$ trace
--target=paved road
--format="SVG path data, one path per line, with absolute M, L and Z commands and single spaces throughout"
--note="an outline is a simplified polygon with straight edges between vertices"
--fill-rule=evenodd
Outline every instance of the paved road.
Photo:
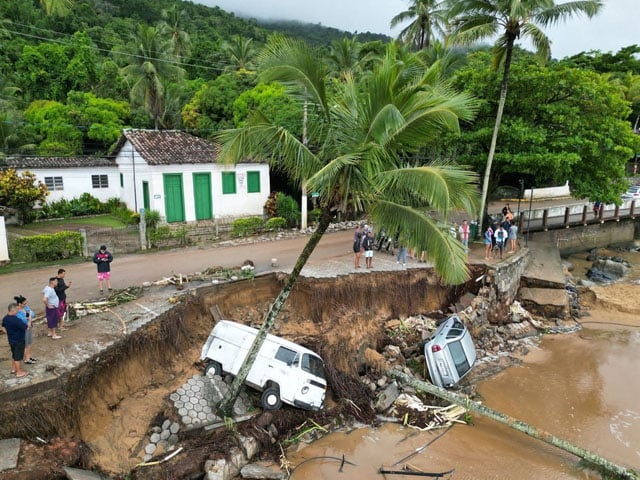
M 298 257 L 309 237 L 303 236 L 297 238 L 263 242 L 245 245 L 196 247 L 141 254 L 116 255 L 112 264 L 112 287 L 116 289 L 142 285 L 146 281 L 152 282 L 176 274 L 191 274 L 216 266 L 227 268 L 240 266 L 245 260 L 250 259 L 255 263 L 256 273 L 271 271 L 271 258 L 278 258 L 279 270 L 290 270 Z M 42 302 L 42 290 L 47 283 L 50 276 L 55 276 L 58 267 L 47 267 L 32 270 L 0 275 L 0 289 L 3 293 L 6 305 L 18 294 L 24 295 L 29 301 L 32 308 L 39 312 L 44 309 Z M 308 265 L 312 266 L 328 261 L 345 263 L 345 272 L 352 266 L 352 255 L 351 246 L 353 233 L 349 231 L 326 233 L 309 260 Z M 71 281 L 71 288 L 67 290 L 69 302 L 100 298 L 94 263 L 89 262 L 65 266 L 67 283 Z

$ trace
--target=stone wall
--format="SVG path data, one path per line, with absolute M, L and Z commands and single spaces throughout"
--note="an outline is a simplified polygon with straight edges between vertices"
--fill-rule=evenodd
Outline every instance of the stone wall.
M 499 324 L 503 324 L 509 322 L 509 307 L 515 299 L 520 286 L 520 280 L 526 268 L 529 257 L 527 249 L 520 249 L 513 256 L 509 257 L 509 261 L 501 262 L 495 265 L 488 265 L 485 278 L 478 281 L 491 287 L 492 294 L 489 299 L 491 306 L 486 317 L 490 323 Z

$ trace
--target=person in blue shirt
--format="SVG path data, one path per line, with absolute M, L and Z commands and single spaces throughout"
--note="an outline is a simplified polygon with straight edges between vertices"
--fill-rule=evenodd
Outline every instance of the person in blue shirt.
M 21 363 L 24 357 L 26 324 L 17 316 L 18 306 L 15 302 L 8 305 L 8 312 L 2 320 L 2 327 L 7 335 L 12 355 L 12 372 L 17 378 L 21 378 L 27 376 L 28 372 L 21 370 Z
M 27 364 L 32 364 L 38 360 L 31 356 L 31 352 L 33 337 L 33 321 L 35 317 L 35 313 L 27 304 L 27 300 L 23 295 L 19 295 L 14 298 L 18 306 L 18 311 L 17 316 L 27 325 L 27 329 L 25 333 L 25 340 L 24 363 Z

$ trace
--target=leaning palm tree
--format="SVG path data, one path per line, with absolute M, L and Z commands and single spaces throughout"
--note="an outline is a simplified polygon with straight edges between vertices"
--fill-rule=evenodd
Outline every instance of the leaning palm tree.
M 301 253 L 284 287 L 271 306 L 245 361 L 220 409 L 223 413 L 228 414 L 265 338 L 293 287 L 303 267 L 337 212 L 366 211 L 375 223 L 402 234 L 410 248 L 428 253 L 443 281 L 455 284 L 465 281 L 469 274 L 462 245 L 448 234 L 442 224 L 452 210 L 475 211 L 476 174 L 448 164 L 420 166 L 412 161 L 412 154 L 426 141 L 446 130 L 458 130 L 458 119 L 471 119 L 475 112 L 475 101 L 466 95 L 455 93 L 446 87 L 429 81 L 433 77 L 415 55 L 398 60 L 395 46 L 391 45 L 373 71 L 357 76 L 348 75 L 343 82 L 333 82 L 328 74 L 328 68 L 318 51 L 299 41 L 277 37 L 270 41 L 260 59 L 260 79 L 265 82 L 280 81 L 294 98 L 318 113 L 317 125 L 309 130 L 308 143 L 304 142 L 281 126 L 274 124 L 259 112 L 255 112 L 243 128 L 221 132 L 217 137 L 222 144 L 220 159 L 229 162 L 238 162 L 247 157 L 265 159 L 297 183 L 305 182 L 319 197 L 319 204 L 322 212 L 317 227 Z M 428 213 L 438 211 L 438 219 Z
M 390 23 L 392 28 L 411 20 L 411 23 L 401 30 L 398 38 L 414 48 L 418 50 L 429 47 L 436 34 L 444 34 L 446 24 L 447 10 L 444 6 L 445 2 L 433 0 L 413 0 L 413 2 L 406 11 L 400 13 L 393 17 Z
M 130 85 L 130 97 L 133 104 L 142 105 L 154 121 L 155 129 L 159 128 L 164 108 L 165 84 L 171 81 L 180 80 L 184 74 L 184 70 L 179 67 L 171 52 L 171 48 L 169 44 L 155 27 L 139 24 L 134 39 L 134 53 L 129 56 L 129 64 L 122 69 L 123 76 Z
M 590 18 L 597 14 L 603 3 L 599 0 L 581 0 L 558 4 L 551 0 L 449 0 L 451 7 L 450 11 L 452 31 L 450 39 L 454 42 L 469 45 L 481 40 L 499 35 L 493 48 L 494 68 L 503 67 L 499 101 L 495 123 L 484 176 L 479 214 L 479 224 L 482 229 L 493 158 L 495 153 L 498 135 L 506 99 L 514 44 L 520 38 L 530 39 L 540 60 L 545 62 L 550 56 L 550 41 L 541 28 L 553 25 L 565 20 L 574 15 L 583 14 Z

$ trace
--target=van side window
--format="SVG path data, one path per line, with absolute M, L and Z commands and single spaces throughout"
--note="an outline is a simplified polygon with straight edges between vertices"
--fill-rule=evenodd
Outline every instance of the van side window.
M 324 368 L 323 363 L 321 359 L 315 356 L 308 354 L 304 354 L 302 358 L 302 370 L 306 372 L 310 373 L 315 376 L 324 379 L 325 377 Z
M 285 347 L 280 346 L 277 351 L 275 357 L 276 359 L 281 361 L 288 365 L 292 365 L 296 359 L 297 353 L 294 351 Z

